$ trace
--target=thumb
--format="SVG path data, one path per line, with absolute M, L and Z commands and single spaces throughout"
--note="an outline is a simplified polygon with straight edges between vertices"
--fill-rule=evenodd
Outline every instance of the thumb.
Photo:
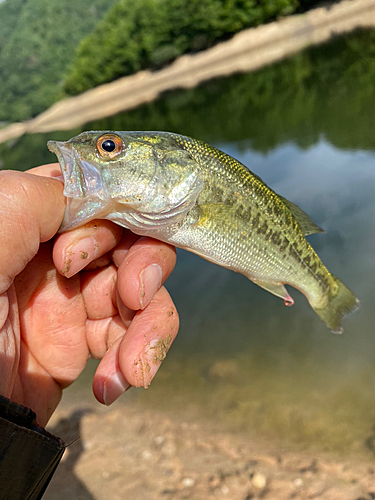
M 57 231 L 62 221 L 65 207 L 65 198 L 62 193 L 63 185 L 59 180 L 49 177 L 45 177 L 14 171 L 0 171 L 0 294 L 7 290 L 16 275 L 20 273 L 31 259 L 35 256 L 38 251 L 40 243 L 51 239 Z

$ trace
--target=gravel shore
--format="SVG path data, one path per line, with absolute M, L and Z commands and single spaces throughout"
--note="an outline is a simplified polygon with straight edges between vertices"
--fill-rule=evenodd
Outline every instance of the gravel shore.
M 49 429 L 71 443 L 45 495 L 45 500 L 99 500 L 192 499 L 197 500 L 224 499 L 237 500 L 264 499 L 271 500 L 308 499 L 331 500 L 370 500 L 375 498 L 375 466 L 370 450 L 367 456 L 361 455 L 342 458 L 336 455 L 286 450 L 279 446 L 248 434 L 224 432 L 216 423 L 201 421 L 198 417 L 184 416 L 168 411 L 151 411 L 125 401 L 121 401 L 112 408 L 103 408 L 94 403 L 89 403 L 79 409 L 63 405 L 54 417 Z

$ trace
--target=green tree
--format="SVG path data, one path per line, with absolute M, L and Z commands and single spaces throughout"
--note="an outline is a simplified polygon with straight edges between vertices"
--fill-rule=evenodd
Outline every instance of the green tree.
M 66 75 L 64 87 L 68 94 L 76 94 L 95 86 L 134 72 L 144 68 L 155 68 L 170 62 L 183 53 L 200 50 L 211 46 L 216 42 L 230 36 L 246 27 L 253 26 L 266 22 L 280 15 L 290 14 L 299 6 L 298 0 L 124 0 L 120 0 L 109 11 L 93 32 L 82 40 L 72 64 Z

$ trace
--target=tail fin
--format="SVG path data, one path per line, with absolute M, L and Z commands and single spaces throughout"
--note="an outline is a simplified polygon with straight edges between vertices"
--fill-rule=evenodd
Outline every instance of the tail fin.
M 341 321 L 343 317 L 358 309 L 359 305 L 359 301 L 355 296 L 352 291 L 345 286 L 337 277 L 332 276 L 334 283 L 330 290 L 327 305 L 322 308 L 313 308 L 315 311 L 331 330 L 334 334 L 339 334 L 343 332 L 343 328 L 341 326 Z

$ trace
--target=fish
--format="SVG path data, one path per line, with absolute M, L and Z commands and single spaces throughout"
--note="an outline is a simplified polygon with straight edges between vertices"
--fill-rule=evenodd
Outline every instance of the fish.
M 283 300 L 287 307 L 295 303 L 284 285 L 290 285 L 304 294 L 312 308 L 333 333 L 342 333 L 342 318 L 358 308 L 359 302 L 354 293 L 335 276 L 329 272 L 306 239 L 308 235 L 324 232 L 301 208 L 276 193 L 244 165 L 224 152 L 199 140 L 170 132 L 115 131 L 86 131 L 65 142 L 48 141 L 48 149 L 58 157 L 64 180 L 64 194 L 68 200 L 60 232 L 69 231 L 95 219 L 107 219 L 139 235 L 151 237 L 192 252 L 209 261 L 242 274 L 260 287 Z

